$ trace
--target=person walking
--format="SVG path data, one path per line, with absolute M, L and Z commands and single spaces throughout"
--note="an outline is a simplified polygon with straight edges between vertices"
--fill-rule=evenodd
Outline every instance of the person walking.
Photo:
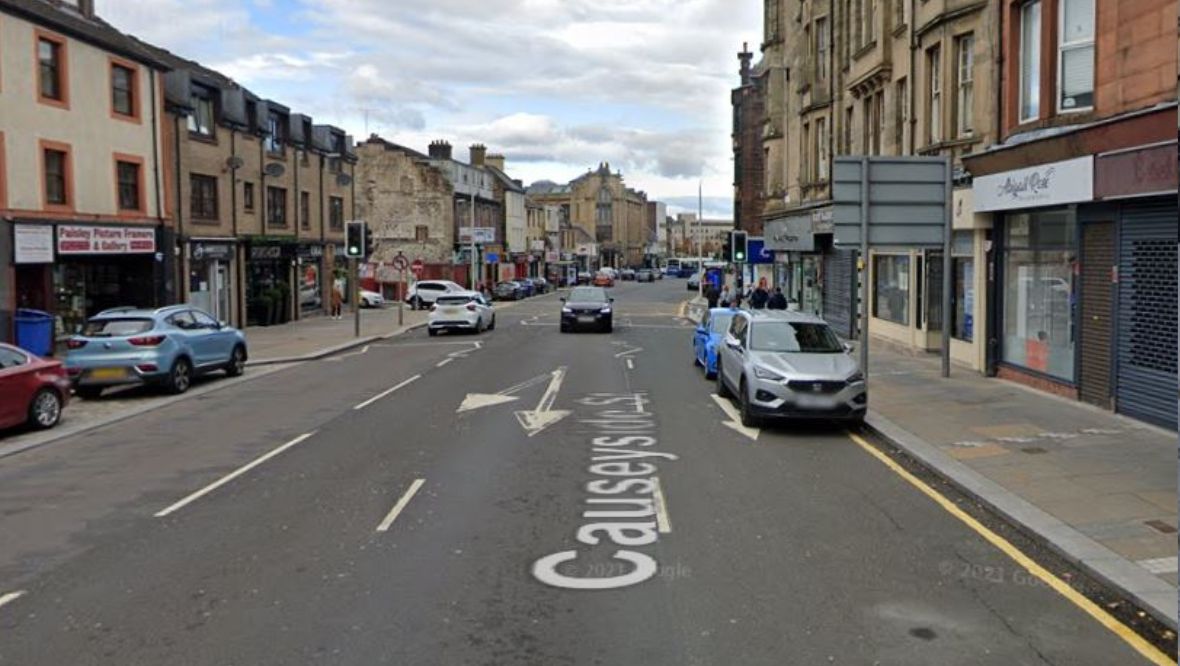
M 757 288 L 752 292 L 750 299 L 751 307 L 756 310 L 764 309 L 768 303 L 769 297 L 769 293 L 766 288 L 765 280 L 761 280 L 758 284 Z
M 330 316 L 334 319 L 338 320 L 342 318 L 343 294 L 339 285 L 340 284 L 334 283 L 332 289 L 331 297 L 330 304 L 331 302 Z
M 720 297 L 720 293 L 715 284 L 710 282 L 705 290 L 705 297 L 710 309 L 716 308 Z
M 718 306 L 724 308 L 728 308 L 732 306 L 732 296 L 728 285 L 725 285 L 722 289 L 718 301 Z
M 780 287 L 776 287 L 774 293 L 770 298 L 767 304 L 767 309 L 774 310 L 786 310 L 788 307 L 788 302 Z

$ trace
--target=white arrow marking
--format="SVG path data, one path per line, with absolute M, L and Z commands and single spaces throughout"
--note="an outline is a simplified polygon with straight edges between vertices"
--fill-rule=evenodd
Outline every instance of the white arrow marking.
M 642 348 L 631 348 L 626 350 L 615 355 L 616 358 L 622 358 L 630 356 L 639 353 L 645 350 Z
M 754 441 L 758 440 L 760 433 L 760 429 L 756 428 L 749 428 L 742 425 L 740 419 L 740 415 L 730 401 L 715 394 L 714 393 L 711 397 L 725 413 L 729 417 L 730 421 L 722 423 L 726 426 Z
M 27 591 L 15 591 L 17 592 L 8 593 L 0 596 L 0 607 L 1 607 L 17 600 L 25 595 Z
M 529 437 L 533 437 L 552 425 L 569 416 L 572 412 L 561 410 L 552 410 L 567 371 L 567 367 L 560 367 L 552 373 L 549 385 L 535 409 L 531 411 L 517 411 L 515 414 L 522 427 L 527 431 Z
M 519 399 L 513 395 L 530 387 L 546 382 L 551 379 L 553 373 L 548 373 L 526 381 L 494 394 L 468 394 L 456 413 L 461 413 L 486 407 L 498 405 Z

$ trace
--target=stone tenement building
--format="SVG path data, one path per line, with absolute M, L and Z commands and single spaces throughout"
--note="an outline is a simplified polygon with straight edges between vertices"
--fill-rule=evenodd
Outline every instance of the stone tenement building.
M 597 245 L 601 266 L 637 266 L 643 264 L 646 250 L 650 240 L 646 194 L 626 187 L 622 174 L 611 171 L 609 164 L 603 162 L 597 170 L 591 171 L 565 185 L 544 181 L 533 184 L 528 190 L 529 197 L 537 203 L 560 206 L 570 227 L 582 230 L 576 237 L 592 239 Z

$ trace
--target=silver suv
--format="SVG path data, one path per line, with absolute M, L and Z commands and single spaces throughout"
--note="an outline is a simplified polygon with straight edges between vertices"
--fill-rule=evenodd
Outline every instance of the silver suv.
M 862 422 L 867 411 L 867 387 L 858 363 L 826 322 L 811 315 L 786 311 L 743 311 L 734 316 L 718 354 L 717 393 L 723 397 L 738 397 L 743 425 L 756 428 L 765 418 L 819 419 Z

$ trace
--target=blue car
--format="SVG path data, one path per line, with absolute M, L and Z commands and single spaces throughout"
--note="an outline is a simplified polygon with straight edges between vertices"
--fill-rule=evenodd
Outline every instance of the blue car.
M 174 395 L 186 392 L 197 375 L 224 370 L 228 376 L 238 376 L 244 372 L 247 355 L 246 339 L 241 331 L 219 322 L 207 313 L 186 304 L 155 309 L 118 308 L 102 312 L 88 320 L 82 332 L 68 340 L 65 367 L 77 394 L 84 398 L 98 398 L 106 387 L 133 384 L 159 385 Z
M 713 308 L 706 312 L 702 321 L 694 333 L 694 364 L 703 367 L 707 379 L 715 379 L 717 370 L 718 350 L 727 331 L 734 315 L 739 310 L 731 308 Z
M 521 293 L 523 298 L 528 298 L 535 295 L 535 286 L 530 280 L 524 279 L 516 280 L 513 282 L 520 287 Z

